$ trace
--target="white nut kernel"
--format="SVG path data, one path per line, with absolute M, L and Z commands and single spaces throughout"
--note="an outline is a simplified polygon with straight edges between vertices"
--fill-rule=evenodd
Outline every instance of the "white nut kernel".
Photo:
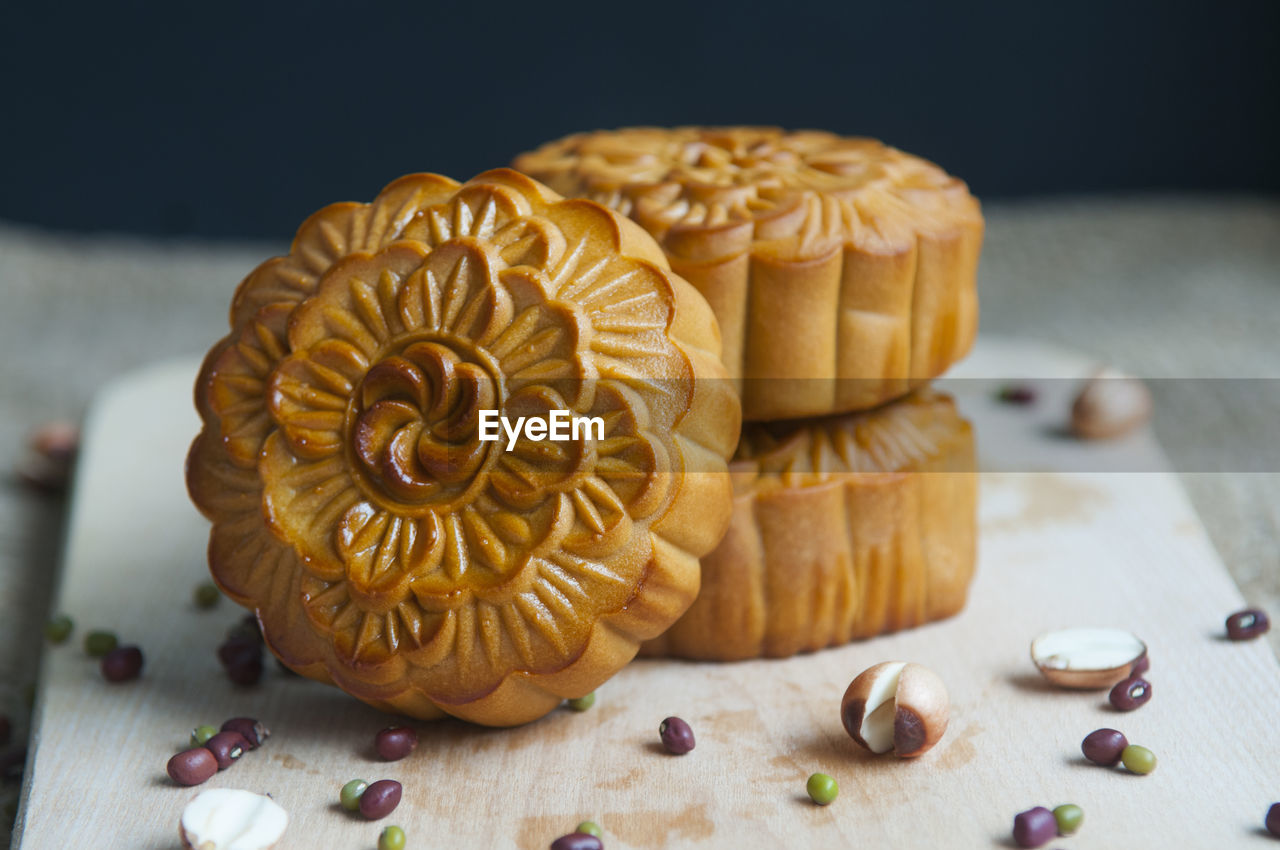
M 1147 646 L 1132 633 L 1120 629 L 1102 628 L 1072 628 L 1045 633 L 1036 638 L 1031 645 L 1031 657 L 1040 673 L 1051 682 L 1062 687 L 1080 689 L 1098 689 L 1107 688 L 1129 677 L 1138 663 L 1146 654 Z
M 1108 369 L 1101 372 L 1086 382 L 1074 400 L 1071 413 L 1071 430 L 1079 437 L 1086 439 L 1110 439 L 1123 436 L 1147 421 L 1152 413 L 1152 399 L 1146 385 L 1139 379 Z
M 244 790 L 230 789 L 216 789 L 203 792 L 194 798 L 183 810 L 180 823 L 180 836 L 184 846 L 190 850 L 268 850 L 280 840 L 288 824 L 287 813 L 269 797 Z
M 871 667 L 855 678 L 846 691 L 841 703 L 841 718 L 847 732 L 857 743 L 876 754 L 892 752 L 899 757 L 916 757 L 931 749 L 945 733 L 949 718 L 949 697 L 944 684 L 936 674 L 922 665 L 905 662 L 886 662 Z

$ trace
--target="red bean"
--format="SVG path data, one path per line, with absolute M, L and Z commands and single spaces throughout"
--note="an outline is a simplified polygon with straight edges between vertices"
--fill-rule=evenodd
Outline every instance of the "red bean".
M 400 802 L 402 794 L 402 787 L 399 782 L 392 780 L 380 780 L 370 784 L 360 797 L 359 810 L 366 819 L 373 820 L 380 819 L 387 816 L 393 812 Z
M 183 751 L 175 755 L 168 761 L 167 772 L 174 782 L 184 786 L 198 785 L 208 780 L 218 771 L 218 764 L 213 754 L 203 746 Z
M 602 850 L 603 846 L 602 841 L 597 837 L 588 833 L 576 832 L 559 837 L 551 845 L 551 850 Z
M 261 642 L 249 635 L 237 635 L 230 637 L 218 647 L 218 657 L 231 681 L 236 684 L 244 686 L 255 685 L 260 679 L 263 672 L 263 652 Z
M 1241 641 L 1253 639 L 1267 633 L 1270 625 L 1268 615 L 1260 609 L 1247 609 L 1232 614 L 1226 621 L 1226 631 L 1229 639 L 1235 641 Z
M 1118 683 L 1110 690 L 1109 699 L 1112 706 L 1120 711 L 1132 711 L 1147 703 L 1152 695 L 1152 689 L 1150 683 L 1137 675 Z
M 418 738 L 416 731 L 408 727 L 387 727 L 379 732 L 375 738 L 375 749 L 381 758 L 388 761 L 394 761 L 402 759 L 409 755 L 417 746 Z
M 1039 847 L 1048 842 L 1057 836 L 1057 822 L 1052 812 L 1044 807 L 1036 807 L 1018 814 L 1014 819 L 1013 832 L 1013 839 L 1021 848 L 1034 848 Z
M 1034 387 L 1024 384 L 1011 384 L 1001 388 L 998 394 L 998 398 L 1001 402 L 1018 405 L 1030 405 L 1036 401 L 1037 395 Z
M 123 646 L 112 650 L 104 655 L 100 663 L 101 672 L 105 679 L 111 682 L 121 682 L 128 681 L 138 678 L 143 668 L 144 660 L 140 648 L 136 646 Z
M 229 638 L 217 647 L 217 654 L 219 661 L 225 668 L 243 655 L 252 655 L 258 652 L 257 645 L 246 638 Z
M 242 619 L 229 628 L 225 636 L 227 641 L 240 640 L 248 640 L 261 646 L 264 642 L 261 629 L 256 616 L 252 614 L 246 614 Z
M 695 738 L 690 726 L 681 718 L 672 716 L 667 718 L 661 723 L 659 731 L 663 746 L 672 754 L 683 755 L 695 748 Z
M 1280 802 L 1272 805 L 1269 809 L 1265 818 L 1265 825 L 1267 830 L 1274 836 L 1280 837 Z
M 219 770 L 223 770 L 229 767 L 247 751 L 251 748 L 245 738 L 237 732 L 231 731 L 223 731 L 216 734 L 205 743 L 204 747 L 214 756 Z
M 250 686 L 258 683 L 263 673 L 263 639 L 256 615 L 248 614 L 230 628 L 223 643 L 217 648 L 218 657 L 230 680 L 237 685 Z
M 263 665 L 261 656 L 244 657 L 228 667 L 226 672 L 229 678 L 234 684 L 242 686 L 251 686 L 258 683 L 263 673 Z
M 258 748 L 270 735 L 269 730 L 260 722 L 255 719 L 246 717 L 236 717 L 225 721 L 221 727 L 221 731 L 239 733 L 245 740 L 250 750 Z
M 1108 728 L 1103 728 L 1094 731 L 1087 736 L 1082 743 L 1082 752 L 1089 761 L 1102 766 L 1114 766 L 1120 762 L 1123 750 L 1129 745 L 1125 736 L 1117 730 Z

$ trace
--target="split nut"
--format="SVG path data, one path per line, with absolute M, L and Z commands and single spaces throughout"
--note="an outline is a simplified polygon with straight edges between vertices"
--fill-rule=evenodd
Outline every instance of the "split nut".
M 288 824 L 287 812 L 269 797 L 238 789 L 214 789 L 200 793 L 183 810 L 180 823 L 180 836 L 185 848 L 194 850 L 268 850 L 280 840 Z
M 1071 411 L 1071 429 L 1080 438 L 1092 440 L 1112 439 L 1124 436 L 1143 424 L 1151 417 L 1153 404 L 1150 392 L 1142 380 L 1107 369 L 1087 381 L 1074 400 Z
M 1147 648 L 1141 640 L 1125 630 L 1108 628 L 1070 628 L 1039 635 L 1031 644 L 1031 657 L 1039 671 L 1047 680 L 1060 687 L 1078 689 L 1097 689 L 1108 688 L 1135 675 L 1135 671 L 1144 664 Z
M 892 753 L 905 758 L 919 756 L 933 747 L 945 733 L 949 718 L 949 696 L 941 679 L 929 669 L 919 664 L 899 661 L 881 663 L 868 669 L 855 678 L 846 691 L 841 704 L 841 716 L 845 729 L 856 742 L 876 754 Z

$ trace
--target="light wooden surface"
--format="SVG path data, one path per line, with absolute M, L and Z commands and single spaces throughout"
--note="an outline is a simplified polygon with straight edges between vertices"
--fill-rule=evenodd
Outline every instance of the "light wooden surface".
M 1280 202 L 1262 197 L 1162 196 L 1101 196 L 983 203 L 988 225 L 980 272 L 983 333 L 1017 334 L 1056 342 L 1148 378 L 1280 377 L 1280 345 L 1276 345 L 1275 322 L 1280 306 Z M 29 432 L 53 418 L 76 420 L 107 381 L 169 356 L 200 354 L 224 332 L 227 305 L 238 280 L 263 258 L 287 249 L 287 232 L 273 243 L 210 243 L 184 239 L 147 239 L 107 233 L 88 235 L 49 232 L 10 222 L 0 222 L 0 450 L 9 468 L 21 457 Z M 1219 553 L 1249 603 L 1280 612 L 1280 467 L 1273 462 L 1257 473 L 1238 466 L 1193 461 L 1207 446 L 1271 446 L 1277 411 L 1249 402 L 1225 408 L 1217 391 L 1191 392 L 1170 407 L 1162 397 L 1154 428 Z M 0 480 L 0 711 L 14 720 L 14 745 L 25 743 L 30 727 L 25 689 L 36 679 L 40 655 L 29 638 L 46 621 L 53 599 L 67 499 L 32 494 L 12 476 Z M 0 847 L 9 843 L 9 810 L 21 786 L 0 783 Z M 1280 628 L 1267 638 L 1280 651 Z
M 1236 645 L 1220 638 L 1222 619 L 1242 602 L 1172 473 L 985 473 L 982 482 L 981 560 L 969 607 L 958 618 L 919 630 L 795 659 L 725 665 L 652 662 L 634 663 L 601 689 L 595 707 L 581 715 L 565 709 L 520 730 L 484 730 L 453 722 L 421 725 L 420 748 L 404 762 L 381 764 L 370 753 L 373 734 L 389 720 L 332 689 L 270 671 L 258 689 L 236 690 L 222 677 L 213 650 L 239 611 L 226 602 L 210 613 L 192 609 L 190 591 L 204 576 L 205 523 L 188 504 L 182 485 L 182 456 L 197 424 L 188 400 L 193 364 L 178 362 L 115 384 L 91 417 L 57 607 L 72 614 L 81 628 L 107 627 L 145 648 L 147 667 L 138 683 L 108 685 L 75 644 L 45 649 L 31 768 L 17 834 L 23 850 L 69 847 L 175 849 L 177 816 L 194 791 L 172 786 L 163 767 L 193 726 L 240 714 L 258 715 L 275 733 L 266 745 L 205 785 L 270 792 L 292 817 L 282 848 L 374 847 L 382 825 L 351 817 L 336 806 L 338 787 L 352 777 L 399 779 L 405 799 L 389 821 L 405 827 L 411 847 L 543 847 L 588 816 L 605 826 L 608 848 L 835 846 L 954 847 L 1008 846 L 1012 816 L 1030 806 L 1076 802 L 1087 812 L 1080 847 L 1273 847 L 1259 829 L 1266 807 L 1280 797 L 1280 729 L 1273 720 L 1280 697 L 1280 666 L 1264 641 Z M 895 657 L 924 663 L 943 676 L 953 699 L 950 731 L 934 751 L 910 763 L 867 757 L 842 732 L 837 707 L 846 684 L 865 666 Z M 1027 643 L 1039 631 L 1074 624 L 1118 625 L 1137 631 L 1151 646 L 1154 699 L 1141 710 L 1121 716 L 1105 706 L 1105 694 L 1060 692 L 1043 684 L 1027 661 Z M 975 419 L 981 445 L 1008 459 L 1046 439 L 1043 427 L 990 403 L 975 381 L 960 406 Z M 1158 771 L 1146 778 L 1088 765 L 1078 752 L 1085 733 L 1112 725 L 1159 755 Z M 985 340 L 970 370 L 1011 357 L 1049 369 L 1082 368 L 1066 355 Z M 698 735 L 698 748 L 685 757 L 666 756 L 657 743 L 657 725 L 669 713 L 685 717 Z M 833 806 L 817 808 L 804 795 L 805 778 L 817 770 L 836 776 L 842 792 Z M 1129 447 L 1139 454 L 1157 451 L 1142 434 Z

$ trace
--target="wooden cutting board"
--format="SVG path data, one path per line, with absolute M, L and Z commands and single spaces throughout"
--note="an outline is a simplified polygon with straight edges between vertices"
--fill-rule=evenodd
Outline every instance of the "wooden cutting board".
M 1280 798 L 1280 666 L 1264 641 L 1236 645 L 1222 638 L 1223 617 L 1244 604 L 1171 472 L 1113 473 L 1108 468 L 1167 470 L 1158 446 L 1144 433 L 1115 446 L 1084 446 L 1059 435 L 1072 384 L 1048 381 L 1032 410 L 995 405 L 990 381 L 960 380 L 947 383 L 975 423 L 987 471 L 982 476 L 981 559 L 968 608 L 951 621 L 814 655 L 727 665 L 647 661 L 633 664 L 600 689 L 595 707 L 581 714 L 564 709 L 522 729 L 488 730 L 453 722 L 419 724 L 422 744 L 410 758 L 388 765 L 372 757 L 372 736 L 391 720 L 333 689 L 271 670 L 257 689 L 235 689 L 223 676 L 213 651 L 240 610 L 226 601 L 211 612 L 194 609 L 192 588 L 205 579 L 206 524 L 185 498 L 183 454 L 198 425 L 189 399 L 195 364 L 181 361 L 125 378 L 104 390 L 87 426 L 56 609 L 74 616 L 78 633 L 66 646 L 44 648 L 33 744 L 15 847 L 175 849 L 179 813 L 195 791 L 173 786 L 164 765 L 196 725 L 245 714 L 264 719 L 274 733 L 269 742 L 203 787 L 239 787 L 272 794 L 292 818 L 281 848 L 373 848 L 386 822 L 403 826 L 411 847 L 543 848 L 587 817 L 604 825 L 607 848 L 698 847 L 1009 847 L 1013 814 L 1036 805 L 1081 804 L 1087 816 L 1080 837 L 1055 843 L 1064 847 L 1275 847 L 1260 827 L 1266 807 Z M 942 675 L 953 699 L 950 730 L 934 751 L 912 762 L 864 755 L 842 731 L 838 706 L 849 680 L 868 665 L 890 659 L 918 660 Z M 1027 658 L 1028 643 L 1041 630 L 1087 624 L 1129 627 L 1150 645 L 1154 699 L 1139 711 L 1120 715 L 1105 705 L 1105 693 L 1058 691 L 1040 680 Z M 1031 344 L 987 339 L 957 374 L 1079 378 L 1093 367 L 1084 359 Z M 1146 777 L 1089 765 L 1079 754 L 1080 739 L 1103 725 L 1117 727 L 1158 754 L 1159 768 Z M 146 651 L 145 676 L 134 684 L 108 685 L 78 646 L 85 630 L 111 628 Z M 336 806 L 339 786 L 353 777 L 399 779 L 406 793 L 398 810 L 384 823 L 364 822 Z M 656 741 L 660 719 L 674 713 L 692 724 L 699 746 L 685 757 L 666 756 Z M 840 799 L 825 809 L 808 802 L 804 780 L 818 770 L 839 780 Z

